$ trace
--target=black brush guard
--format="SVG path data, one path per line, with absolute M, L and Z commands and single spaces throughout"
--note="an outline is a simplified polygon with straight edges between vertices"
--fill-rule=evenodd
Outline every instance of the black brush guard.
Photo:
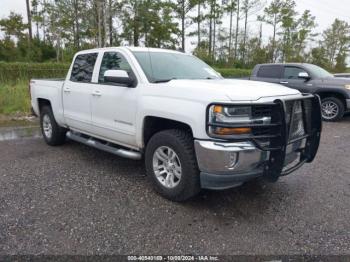
M 320 98 L 316 95 L 303 95 L 303 99 L 291 100 L 276 100 L 275 105 L 278 110 L 272 112 L 272 122 L 278 122 L 280 125 L 280 131 L 278 135 L 270 140 L 270 148 L 261 147 L 259 143 L 254 139 L 256 144 L 261 150 L 266 151 L 266 150 L 270 151 L 270 156 L 269 160 L 264 167 L 264 176 L 271 181 L 276 181 L 280 176 L 284 176 L 289 174 L 296 170 L 305 163 L 309 163 L 313 161 L 316 155 L 319 145 L 321 136 L 322 124 L 320 102 Z M 305 134 L 295 139 L 290 139 L 291 124 L 293 117 L 294 107 L 295 101 L 301 101 Z M 305 147 L 299 149 L 300 156 L 298 162 L 291 167 L 285 169 L 286 150 L 288 145 L 301 141 L 306 139 Z M 291 119 L 287 121 L 286 116 L 288 112 L 286 111 L 290 110 Z M 290 109 L 287 108 L 287 103 L 292 103 L 293 105 Z
M 320 141 L 322 127 L 320 99 L 317 95 L 303 94 L 302 98 L 291 100 L 276 100 L 272 103 L 264 104 L 257 104 L 253 105 L 253 109 L 259 108 L 255 116 L 260 117 L 268 113 L 271 118 L 271 123 L 267 124 L 257 124 L 237 125 L 217 123 L 208 123 L 208 126 L 223 127 L 249 127 L 253 129 L 253 134 L 242 136 L 230 136 L 229 141 L 252 141 L 256 147 L 263 151 L 270 151 L 270 159 L 263 164 L 263 176 L 271 181 L 277 181 L 279 177 L 287 175 L 301 167 L 305 163 L 309 163 L 313 161 L 316 155 Z M 294 105 L 295 101 L 301 101 L 303 120 L 304 124 L 305 134 L 295 139 L 290 139 L 290 135 L 291 124 L 293 119 Z M 299 159 L 297 163 L 285 170 L 286 149 L 288 145 L 301 141 L 306 139 L 305 147 L 299 149 Z M 288 109 L 290 114 L 289 121 L 286 117 Z M 215 138 L 221 138 L 219 136 Z

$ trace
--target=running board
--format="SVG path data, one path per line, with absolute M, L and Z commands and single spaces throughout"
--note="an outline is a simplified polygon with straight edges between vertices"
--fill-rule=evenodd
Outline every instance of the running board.
M 95 148 L 118 156 L 135 160 L 140 160 L 142 157 L 141 153 L 134 151 L 119 148 L 115 145 L 107 142 L 105 144 L 97 140 L 94 140 L 94 138 L 90 137 L 87 138 L 78 133 L 68 131 L 66 135 L 69 139 L 76 141 Z

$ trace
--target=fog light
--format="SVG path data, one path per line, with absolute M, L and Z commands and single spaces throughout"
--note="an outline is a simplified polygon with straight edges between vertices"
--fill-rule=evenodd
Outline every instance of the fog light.
M 238 162 L 238 155 L 239 153 L 232 152 L 229 154 L 228 165 L 227 165 L 224 167 L 230 170 L 233 170 L 236 166 Z

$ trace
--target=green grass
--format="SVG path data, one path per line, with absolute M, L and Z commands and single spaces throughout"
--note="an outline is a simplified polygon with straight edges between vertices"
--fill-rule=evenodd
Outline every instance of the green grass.
M 16 84 L 4 84 L 0 83 L 0 114 L 6 115 L 25 114 L 30 113 L 30 97 L 28 87 L 28 83 L 22 81 Z

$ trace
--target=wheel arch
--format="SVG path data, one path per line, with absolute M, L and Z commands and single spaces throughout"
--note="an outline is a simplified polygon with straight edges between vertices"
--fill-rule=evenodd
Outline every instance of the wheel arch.
M 52 110 L 52 106 L 50 100 L 43 98 L 39 98 L 37 99 L 38 103 L 39 113 L 40 114 L 42 109 L 44 106 L 48 106 L 51 107 Z
M 146 116 L 143 121 L 142 138 L 142 142 L 144 147 L 145 147 L 152 136 L 157 133 L 163 130 L 172 129 L 178 129 L 188 131 L 191 135 L 193 138 L 193 131 L 190 125 L 187 123 L 179 121 L 166 118 L 159 117 L 153 116 Z
M 60 108 L 55 107 L 55 102 L 50 100 L 51 99 L 44 98 L 39 98 L 41 97 L 37 98 L 38 112 L 38 114 L 39 118 L 43 107 L 46 106 L 50 108 L 52 112 L 56 122 L 62 127 L 66 127 L 66 126 L 62 118 L 63 117 L 63 113 Z
M 343 104 L 346 109 L 346 97 L 343 93 L 331 90 L 326 90 L 324 91 L 319 92 L 321 91 L 316 92 L 317 95 L 319 95 L 321 100 L 322 100 L 328 97 L 333 97 L 337 98 L 342 101 Z

